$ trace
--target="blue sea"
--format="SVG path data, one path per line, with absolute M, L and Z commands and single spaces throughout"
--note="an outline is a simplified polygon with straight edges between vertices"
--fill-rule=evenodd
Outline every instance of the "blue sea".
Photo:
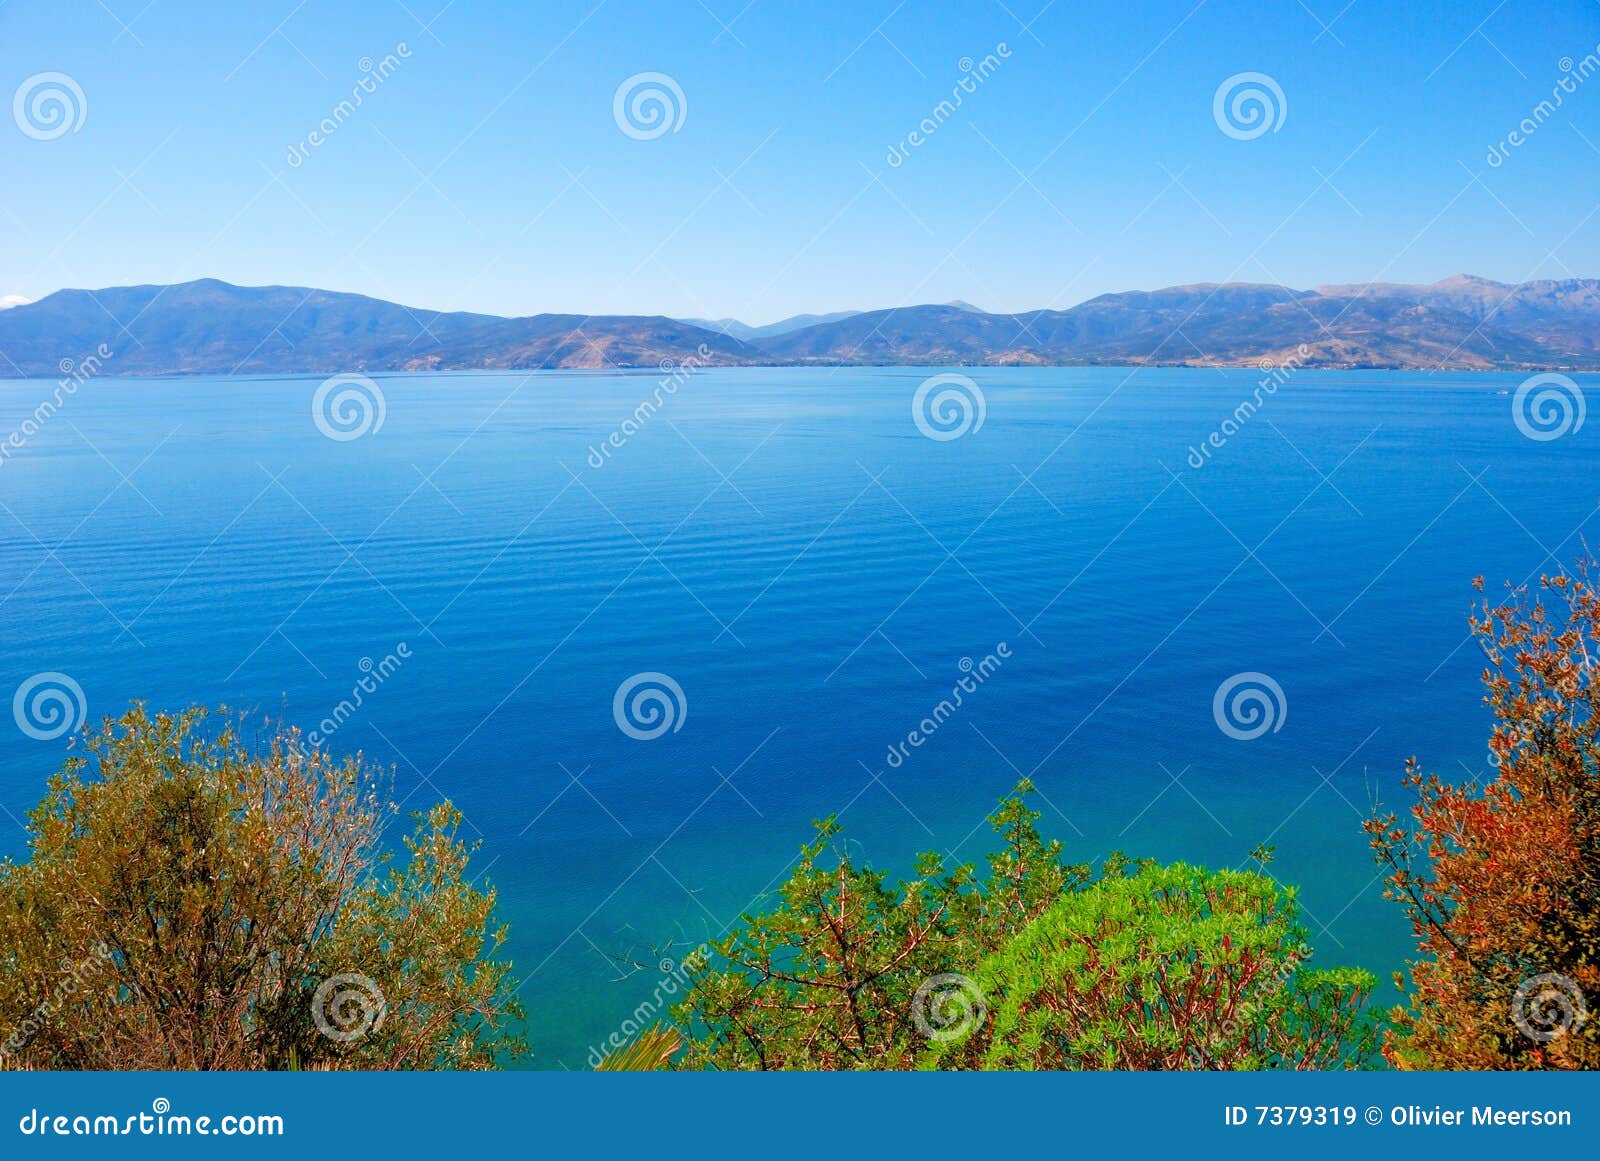
M 1487 772 L 1480 656 L 1466 633 L 1474 577 L 1522 583 L 1572 557 L 1594 530 L 1600 421 L 1536 440 L 1513 420 L 1520 375 L 1297 371 L 1263 394 L 1258 371 L 976 368 L 948 382 L 917 398 L 928 368 L 376 376 L 382 407 L 331 417 L 321 378 L 89 379 L 39 424 L 29 420 L 54 383 L 0 382 L 0 557 L 0 691 L 7 699 L 41 673 L 70 677 L 93 721 L 141 698 L 157 708 L 219 702 L 286 719 L 392 770 L 405 809 L 454 800 L 508 925 L 537 1067 L 576 1068 L 671 976 L 662 966 L 723 929 L 783 875 L 815 818 L 837 813 L 861 852 L 899 872 L 923 849 L 978 861 L 989 848 L 984 816 L 1021 776 L 1034 779 L 1043 828 L 1086 861 L 1113 851 L 1232 867 L 1263 841 L 1277 848 L 1272 873 L 1299 887 L 1318 963 L 1399 969 L 1411 942 L 1402 915 L 1387 902 L 1360 823 L 1375 799 L 1402 808 L 1398 782 L 1408 756 L 1451 779 Z M 67 750 L 25 707 L 0 728 L 0 851 L 23 852 L 21 818 Z

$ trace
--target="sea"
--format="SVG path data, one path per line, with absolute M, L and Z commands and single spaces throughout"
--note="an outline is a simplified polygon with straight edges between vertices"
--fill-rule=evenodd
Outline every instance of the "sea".
M 1584 552 L 1600 496 L 1600 417 L 1583 423 L 1597 378 L 1484 373 L 1154 368 L 667 368 L 631 371 L 120 379 L 104 376 L 0 382 L 0 688 L 0 853 L 26 856 L 25 818 L 80 727 L 142 701 L 154 709 L 217 704 L 296 726 L 389 772 L 403 813 L 449 798 L 461 810 L 474 873 L 496 889 L 537 1068 L 584 1068 L 618 1030 L 653 1021 L 680 991 L 683 956 L 762 906 L 822 817 L 837 816 L 852 855 L 904 876 L 922 850 L 980 865 L 994 843 L 984 817 L 1021 778 L 1034 782 L 1041 829 L 1080 861 L 1127 855 L 1241 868 L 1264 843 L 1272 875 L 1296 890 L 1317 966 L 1362 965 L 1387 980 L 1415 946 L 1361 829 L 1374 808 L 1406 810 L 1406 759 L 1452 780 L 1490 777 L 1482 655 L 1468 633 L 1476 576 L 1491 596 L 1553 572 Z

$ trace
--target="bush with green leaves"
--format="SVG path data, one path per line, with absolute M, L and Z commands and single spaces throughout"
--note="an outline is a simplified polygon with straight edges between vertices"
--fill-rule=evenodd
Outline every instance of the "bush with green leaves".
M 1329 1069 L 1361 1066 L 1374 1050 L 1375 1036 L 1363 1006 L 1375 979 L 1355 969 L 1313 970 L 1292 894 L 1261 874 L 1211 871 L 1179 864 L 1141 867 L 1133 875 L 1108 877 L 1062 898 L 975 970 L 960 1010 L 931 1032 L 935 1043 L 922 1062 L 939 1068 L 1117 1070 L 1219 1069 Z
M 1095 876 L 1087 865 L 1067 863 L 1060 842 L 1042 840 L 1025 798 L 1034 788 L 1024 780 L 989 820 L 1003 840 L 982 878 L 971 864 L 950 867 L 936 854 L 921 855 L 913 878 L 897 883 L 851 854 L 835 819 L 824 820 L 769 910 L 744 916 L 674 1010 L 688 1041 L 677 1067 L 733 1069 L 1084 1068 L 1337 1068 L 1366 1059 L 1373 1039 L 1362 1009 L 1372 978 L 1358 971 L 1311 972 L 1292 897 L 1261 875 L 1157 867 L 1113 854 Z
M 30 817 L 30 859 L 0 864 L 0 1067 L 57 1069 L 484 1068 L 521 1047 L 505 1030 L 520 1012 L 508 995 L 510 964 L 495 958 L 505 932 L 492 926 L 495 892 L 470 883 L 467 847 L 455 837 L 460 814 L 444 802 L 419 817 L 404 860 L 391 862 L 381 842 L 384 823 L 394 812 L 372 771 L 355 758 L 336 762 L 283 730 L 250 747 L 233 726 L 210 729 L 205 711 L 150 715 L 137 706 L 85 739 L 87 755 L 71 758 Z
M 689 1031 L 682 1068 L 851 1070 L 909 1068 L 926 1045 L 912 1016 L 913 999 L 924 980 L 941 973 L 971 967 L 1090 875 L 1087 866 L 1066 864 L 1060 842 L 1042 840 L 1023 798 L 1033 789 L 1025 780 L 989 820 L 1003 840 L 982 880 L 970 863 L 951 867 L 931 853 L 919 857 L 914 878 L 891 886 L 887 874 L 852 857 L 834 817 L 816 823 L 817 838 L 804 846 L 791 876 L 777 891 L 773 910 L 744 917 L 735 933 L 713 946 L 709 965 L 692 977 L 690 991 L 673 1013 Z

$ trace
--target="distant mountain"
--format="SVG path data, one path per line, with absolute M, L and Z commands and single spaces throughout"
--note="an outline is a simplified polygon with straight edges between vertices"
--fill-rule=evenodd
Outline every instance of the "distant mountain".
M 761 352 L 728 335 L 658 316 L 588 316 L 546 314 L 522 318 L 502 319 L 445 338 L 438 342 L 414 341 L 374 353 L 376 368 L 403 370 L 652 367 L 695 359 L 705 365 L 741 365 L 763 361 Z
M 1600 369 L 1600 280 L 1547 280 L 1511 285 L 1460 274 L 1429 285 L 1383 284 L 1331 285 L 1303 291 L 1269 284 L 1204 284 L 1102 295 L 1069 309 L 993 315 L 961 303 L 795 317 L 760 328 L 649 316 L 538 315 L 520 318 L 419 310 L 359 295 L 291 287 L 245 288 L 210 279 L 175 285 L 63 291 L 0 312 L 0 375 L 56 377 L 66 359 L 80 362 L 104 344 L 112 353 L 103 373 L 145 375 L 490 369 L 660 367 L 692 360 L 703 365 L 816 364 L 1133 364 L 1236 366 L 1290 358 L 1306 366 L 1471 369 Z
M 787 361 L 842 363 L 983 363 L 1013 348 L 1024 334 L 1015 316 L 982 314 L 955 306 L 927 305 L 866 312 L 835 322 L 816 325 L 761 341 L 762 349 Z
M 761 342 L 771 356 L 794 362 L 1023 364 L 1096 363 L 1227 366 L 1294 357 L 1305 366 L 1479 369 L 1600 368 L 1600 280 L 1535 281 L 1514 286 L 1463 275 L 1429 285 L 1370 284 L 1303 291 L 1267 284 L 1203 284 L 1099 296 L 1069 310 L 997 315 L 944 306 L 919 306 L 872 312 Z
M 1155 361 L 1213 365 L 1244 364 L 1308 348 L 1307 366 L 1487 369 L 1579 368 L 1600 366 L 1600 280 L 1539 281 L 1512 286 L 1462 274 L 1430 285 L 1375 284 L 1327 287 L 1305 292 L 1274 286 L 1195 286 L 1155 292 L 1101 296 L 1065 313 L 1077 326 L 1076 345 L 1107 361 Z
M 918 306 L 866 313 L 837 324 L 815 327 L 762 344 L 767 351 L 799 361 L 862 363 L 1074 363 L 1104 361 L 1182 363 L 1194 352 L 1187 346 L 1177 350 L 1177 332 L 1196 325 L 1215 326 L 1231 320 L 1252 326 L 1273 308 L 1304 295 L 1282 287 L 1230 284 L 1178 287 L 1157 291 L 1104 295 L 1066 311 L 1038 311 L 1020 314 L 987 314 L 962 305 Z
M 737 340 L 662 318 L 545 315 L 522 319 L 467 313 L 442 313 L 411 308 L 360 295 L 292 287 L 245 288 L 210 279 L 175 285 L 62 291 L 0 313 L 0 370 L 54 377 L 63 358 L 81 361 L 104 343 L 115 355 L 105 363 L 111 374 L 221 373 L 230 374 L 481 368 L 652 366 L 694 355 L 702 343 L 711 351 L 706 363 L 744 364 L 759 357 Z
M 690 325 L 717 331 L 746 342 L 783 335 L 806 327 L 842 320 L 862 312 L 856 311 L 841 311 L 828 314 L 799 314 L 764 326 L 750 326 L 736 319 L 728 318 L 717 320 L 687 319 L 682 321 Z
M 297 372 L 349 368 L 350 352 L 399 348 L 419 338 L 453 336 L 497 320 L 493 316 L 416 311 L 365 296 L 287 287 L 242 288 L 211 279 L 175 285 L 120 287 L 95 291 L 64 290 L 0 314 L 0 368 L 12 364 L 29 374 L 55 375 L 61 359 L 83 360 L 103 342 L 115 355 L 106 365 L 118 374 Z

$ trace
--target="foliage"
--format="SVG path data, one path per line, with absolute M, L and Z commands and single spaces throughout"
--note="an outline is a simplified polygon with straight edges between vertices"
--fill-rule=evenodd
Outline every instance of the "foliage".
M 989 820 L 1005 842 L 989 859 L 989 875 L 981 885 L 971 864 L 948 868 L 937 854 L 920 855 L 914 878 L 891 887 L 886 874 L 852 858 L 834 817 L 816 823 L 817 838 L 804 846 L 790 878 L 777 890 L 777 906 L 765 914 L 744 916 L 740 928 L 713 948 L 713 963 L 692 978 L 690 992 L 673 1014 L 693 1029 L 685 1060 L 686 1067 L 826 1070 L 907 1068 L 924 1045 L 910 1013 L 915 990 L 930 976 L 971 966 L 1088 876 L 1088 868 L 1064 864 L 1060 842 L 1043 842 L 1034 825 L 1037 816 L 1022 800 L 1033 788 L 1025 781 Z
M 1389 1061 L 1402 1068 L 1471 1069 L 1600 1068 L 1600 1025 L 1591 1012 L 1600 990 L 1600 687 L 1596 685 L 1594 646 L 1600 639 L 1600 602 L 1589 561 L 1580 561 L 1572 574 L 1542 578 L 1538 597 L 1521 588 L 1471 618 L 1472 629 L 1488 660 L 1483 679 L 1494 722 L 1489 747 L 1497 772 L 1493 779 L 1452 784 L 1409 763 L 1406 782 L 1418 795 L 1409 826 L 1388 812 L 1367 823 L 1377 857 L 1389 870 L 1389 896 L 1403 903 L 1419 942 L 1421 959 L 1410 966 L 1410 995 L 1384 1048 Z
M 1299 965 L 1306 953 L 1290 900 L 1257 875 L 1211 876 L 1181 866 L 1163 871 L 1113 854 L 1096 879 L 1086 865 L 1065 863 L 1060 842 L 1041 840 L 1025 798 L 1034 789 L 1025 779 L 989 820 L 1003 840 L 981 879 L 970 864 L 950 868 L 934 853 L 920 856 L 914 878 L 898 884 L 851 856 L 835 819 L 824 820 L 768 912 L 744 916 L 673 1012 L 690 1033 L 683 1066 L 734 1069 L 899 1069 L 919 1066 L 964 1067 L 1114 1067 L 1329 1067 L 1361 1058 L 1364 1032 L 1357 1014 L 1371 978 L 1357 972 L 1309 973 Z M 1168 1022 L 1157 1035 L 1113 1022 L 1131 1019 L 1130 994 Z M 1092 1012 L 1084 1031 L 1099 1038 L 1078 1045 L 1073 1021 Z M 954 1047 L 952 1031 L 971 1034 L 971 1048 Z M 991 1001 L 1002 1024 L 984 1024 Z M 1086 955 L 1084 939 L 1108 941 Z M 1185 989 L 1162 997 L 1161 987 Z
M 995 1069 L 1323 1069 L 1360 1066 L 1375 1040 L 1361 1009 L 1374 978 L 1357 970 L 1312 971 L 1292 895 L 1264 876 L 1240 872 L 1213 873 L 1180 864 L 1167 867 L 1146 866 L 1131 876 L 1106 879 L 1067 895 L 978 967 L 963 1021 L 939 1032 L 925 1061 L 932 1066 Z
M 595 1071 L 656 1071 L 670 1068 L 672 1057 L 682 1045 L 682 1039 L 678 1031 L 657 1025 L 643 1031 L 632 1041 L 601 1059 L 595 1066 Z
M 465 876 L 469 850 L 455 837 L 460 815 L 445 802 L 419 817 L 402 865 L 381 851 L 382 823 L 394 812 L 358 758 L 339 763 L 303 747 L 295 731 L 275 732 L 253 751 L 231 725 L 210 731 L 205 710 L 150 716 L 138 705 L 87 738 L 87 755 L 70 758 L 30 817 L 30 860 L 0 864 L 0 1062 L 16 1067 L 86 1069 L 393 1068 L 483 1068 L 519 1045 L 502 1028 L 519 1010 L 503 996 L 510 966 L 494 958 L 505 932 L 490 928 L 495 892 L 472 887 Z

